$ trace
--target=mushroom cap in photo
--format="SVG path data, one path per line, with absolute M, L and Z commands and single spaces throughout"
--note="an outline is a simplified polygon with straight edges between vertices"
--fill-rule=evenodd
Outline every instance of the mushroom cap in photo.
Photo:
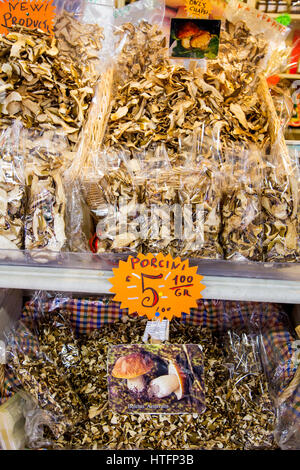
M 143 375 L 151 370 L 154 364 L 152 360 L 149 356 L 144 356 L 140 353 L 133 353 L 126 356 L 120 357 L 116 362 L 111 375 L 117 378 L 132 379 Z
M 199 27 L 194 23 L 190 21 L 188 21 L 181 27 L 180 27 L 177 33 L 178 40 L 179 39 L 183 39 L 191 37 L 196 35 L 200 33 L 201 31 Z
M 191 46 L 194 48 L 201 48 L 205 49 L 208 45 L 210 41 L 211 37 L 210 33 L 206 31 L 201 31 L 200 34 L 199 34 L 195 36 L 191 39 Z

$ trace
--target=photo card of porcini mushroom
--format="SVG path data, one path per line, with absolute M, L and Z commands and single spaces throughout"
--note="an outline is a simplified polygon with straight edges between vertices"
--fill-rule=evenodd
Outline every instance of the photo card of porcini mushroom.
M 188 414 L 193 413 L 199 414 L 205 412 L 205 395 L 204 382 L 203 355 L 201 347 L 195 344 L 137 344 L 133 345 L 110 345 L 108 351 L 107 369 L 109 402 L 111 409 L 116 413 Z
M 214 59 L 218 56 L 220 36 L 221 20 L 203 20 L 191 18 L 171 18 L 170 35 L 170 57 L 174 58 L 199 59 Z

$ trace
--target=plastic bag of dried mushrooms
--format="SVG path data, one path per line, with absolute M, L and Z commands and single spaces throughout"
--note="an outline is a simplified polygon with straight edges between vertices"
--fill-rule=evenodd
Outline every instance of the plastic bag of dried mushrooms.
M 23 246 L 25 209 L 26 199 L 25 185 L 24 164 L 20 136 L 21 127 L 20 123 L 15 122 L 12 126 L 6 129 L 0 130 L 0 195 L 1 200 L 0 213 L 0 249 L 5 250 L 20 250 Z
M 136 449 L 252 449 L 299 448 L 299 383 L 289 392 L 290 385 L 296 375 L 298 365 L 295 353 L 295 332 L 283 307 L 275 304 L 211 301 L 198 301 L 198 307 L 180 320 L 171 320 L 168 342 L 178 344 L 199 344 L 203 350 L 205 397 L 205 412 L 201 414 L 170 414 L 116 413 L 109 408 L 107 382 L 107 352 L 110 344 L 141 344 L 147 320 L 130 316 L 109 298 L 72 298 L 61 294 L 55 297 L 44 292 L 36 294 L 33 299 L 25 303 L 21 318 L 6 335 L 7 347 L 6 379 L 2 401 L 6 401 L 12 394 L 21 389 L 30 395 L 34 403 L 31 410 L 26 412 L 26 444 L 27 448 Z
M 44 255 L 35 254 L 34 258 L 40 261 L 47 260 L 51 254 L 68 248 L 65 226 L 66 206 L 66 193 L 64 179 L 68 168 L 73 176 L 79 171 L 76 165 L 76 157 L 82 147 L 87 145 L 91 134 L 91 121 L 104 119 L 105 100 L 101 100 L 101 91 L 109 69 L 108 48 L 112 43 L 111 32 L 113 20 L 113 7 L 106 2 L 94 4 L 87 1 L 73 2 L 61 1 L 56 3 L 56 7 L 52 35 L 40 29 L 34 30 L 17 24 L 7 28 L 6 34 L 0 35 L 0 86 L 1 94 L 0 117 L 0 132 L 6 132 L 6 137 L 17 120 L 23 126 L 20 132 L 28 198 L 25 219 L 25 228 L 18 229 L 18 240 L 13 239 L 8 228 L 2 235 L 5 239 L 2 244 L 3 248 L 14 243 L 20 248 L 24 248 L 29 251 L 45 251 Z M 12 147 L 15 151 L 16 145 L 12 130 L 11 139 Z M 25 207 L 25 198 L 20 196 L 21 206 Z
M 175 255 L 237 260 L 291 262 L 297 261 L 297 247 L 299 236 L 297 228 L 298 196 L 298 170 L 285 145 L 282 125 L 277 115 L 264 74 L 273 73 L 283 65 L 287 29 L 245 4 L 233 0 L 228 3 L 222 23 L 219 54 L 216 60 L 207 60 L 204 68 L 191 61 L 181 62 L 169 59 L 166 38 L 157 15 L 155 4 L 150 8 L 147 2 L 138 2 L 119 12 L 116 19 L 117 57 L 113 68 L 110 86 L 107 90 L 107 98 L 110 102 L 105 125 L 101 150 L 94 148 L 83 161 L 87 168 L 81 179 L 81 185 L 87 206 L 91 212 L 94 224 L 94 231 L 90 246 L 93 252 L 168 251 Z M 172 218 L 166 233 L 168 214 L 176 204 L 182 208 L 190 203 L 194 204 L 187 229 L 198 239 L 195 206 L 204 206 L 202 220 L 204 231 L 198 247 L 193 238 L 186 240 L 177 235 Z M 107 155 L 118 155 L 119 165 L 112 172 L 107 163 Z M 119 201 L 126 199 L 131 213 L 127 226 L 123 223 L 125 210 Z M 155 173 L 142 163 L 152 161 L 157 165 Z M 155 204 L 159 216 L 153 219 L 150 208 Z M 116 210 L 108 215 L 108 207 L 113 199 Z M 144 230 L 147 220 L 153 231 Z M 230 159 L 235 161 L 236 168 L 228 163 Z M 161 166 L 162 147 L 165 157 Z

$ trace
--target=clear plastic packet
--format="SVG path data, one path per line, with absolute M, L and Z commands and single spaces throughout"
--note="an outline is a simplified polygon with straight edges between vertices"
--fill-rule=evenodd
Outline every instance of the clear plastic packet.
M 261 77 L 258 88 L 260 94 L 264 102 L 269 123 L 269 131 L 270 139 L 269 152 L 266 152 L 266 163 L 263 174 L 262 197 L 262 203 L 264 222 L 264 261 L 290 262 L 295 262 L 297 258 L 297 225 L 298 203 L 298 184 L 299 180 L 298 163 L 294 157 L 290 155 L 285 142 L 283 130 L 270 94 L 267 83 L 264 77 Z
M 115 152 L 103 151 L 101 158 L 101 164 L 98 164 L 98 172 L 91 171 L 92 174 L 86 173 L 81 182 L 82 187 L 86 202 L 90 209 L 96 224 L 96 234 L 91 243 L 92 252 L 99 253 L 107 251 L 117 252 L 128 251 L 138 251 L 141 246 L 141 237 L 139 232 L 142 221 L 140 212 L 142 211 L 140 204 L 141 200 L 142 182 L 137 180 L 135 176 L 135 172 L 140 173 L 138 159 L 128 160 L 122 152 Z M 138 169 L 134 167 L 137 165 Z
M 44 442 L 49 448 L 146 449 L 241 449 L 278 449 L 278 444 L 291 448 L 297 448 L 297 419 L 293 418 L 298 411 L 297 392 L 279 409 L 276 397 L 279 391 L 278 386 L 285 389 L 293 378 L 296 369 L 291 350 L 294 339 L 291 333 L 287 314 L 281 305 L 246 302 L 199 301 L 197 309 L 193 309 L 189 315 L 170 323 L 170 342 L 174 344 L 200 344 L 203 351 L 206 411 L 199 415 L 138 415 L 134 413 L 123 415 L 113 412 L 108 405 L 107 375 L 106 362 L 109 345 L 139 344 L 145 331 L 146 320 L 127 316 L 126 311 L 121 311 L 118 304 L 106 298 L 73 299 L 67 295 L 55 296 L 48 294 L 44 296 L 37 295 L 24 309 L 22 319 L 23 325 L 30 325 L 33 320 L 38 322 L 41 312 L 58 314 L 70 319 L 73 328 L 79 335 L 80 359 L 76 367 L 69 369 L 70 381 L 87 408 L 90 417 L 55 439 L 45 423 L 46 417 L 34 410 L 28 417 L 27 427 L 35 432 L 36 444 L 31 443 L 30 448 Z M 149 434 L 154 425 L 157 431 L 149 441 Z M 280 409 L 282 413 L 281 426 L 278 420 Z M 24 341 L 23 346 L 27 345 L 31 342 Z M 128 431 L 124 439 L 124 428 Z M 168 434 L 170 426 L 173 431 Z
M 220 178 L 217 166 L 208 160 L 202 160 L 200 164 L 196 167 L 184 170 L 180 177 L 180 186 L 178 192 L 179 203 L 183 212 L 184 224 L 183 238 L 180 244 L 180 252 L 181 256 L 185 256 L 208 259 L 218 259 L 223 258 L 223 251 L 219 241 L 221 229 L 221 201 L 222 193 L 220 183 Z
M 33 258 L 40 262 L 45 261 L 54 256 L 63 249 L 66 243 L 65 222 L 65 213 L 66 199 L 61 175 L 59 171 L 45 172 L 37 167 L 28 167 L 26 169 L 26 179 L 28 194 L 28 202 L 26 211 L 25 230 L 25 249 L 30 251 Z
M 257 363 L 257 348 L 254 341 L 249 341 L 247 332 L 247 347 L 243 346 L 245 355 L 241 355 L 241 350 L 233 351 L 230 342 L 227 338 L 221 339 L 215 336 L 216 324 L 224 329 L 224 314 L 226 313 L 229 328 L 240 327 L 246 313 L 242 310 L 236 318 L 231 318 L 231 305 L 222 312 L 223 302 L 207 303 L 207 311 L 202 312 L 207 322 L 212 322 L 204 328 L 200 311 L 193 316 L 194 324 L 188 325 L 180 321 L 172 321 L 170 325 L 170 342 L 176 344 L 188 344 L 192 340 L 203 348 L 205 390 L 206 396 L 206 409 L 204 413 L 196 416 L 191 414 L 181 415 L 153 415 L 130 413 L 124 415 L 113 412 L 108 406 L 107 379 L 107 372 L 102 363 L 106 362 L 109 344 L 136 344 L 145 330 L 145 321 L 124 316 L 121 321 L 107 325 L 103 325 L 87 337 L 82 338 L 82 347 L 84 352 L 86 379 L 83 383 L 82 390 L 90 407 L 90 422 L 77 427 L 74 432 L 53 443 L 53 447 L 70 448 L 142 449 L 215 449 L 276 448 L 276 444 L 272 438 L 275 416 L 272 408 L 268 408 L 270 401 L 265 391 L 266 384 Z M 149 441 L 149 433 L 154 425 L 157 431 Z M 91 436 L 91 442 L 82 439 L 84 435 Z M 233 344 L 242 343 L 242 335 Z M 124 439 L 124 426 L 128 432 Z M 82 318 L 78 311 L 77 321 Z M 169 426 L 173 430 L 169 435 Z M 262 382 L 264 389 L 259 388 Z M 91 428 L 95 428 L 93 435 Z
M 227 5 L 225 11 L 226 20 L 240 27 L 241 23 L 248 29 L 251 35 L 249 39 L 248 47 L 243 47 L 244 51 L 240 58 L 245 59 L 254 65 L 256 75 L 263 73 L 269 76 L 279 73 L 286 64 L 284 62 L 289 59 L 286 55 L 286 45 L 285 41 L 290 31 L 288 28 L 271 18 L 266 14 L 238 0 L 230 0 Z M 258 49 L 264 41 L 263 51 Z M 245 39 L 243 36 L 239 39 Z
M 288 175 L 284 167 L 275 162 L 273 163 L 268 163 L 264 171 L 264 181 L 262 189 L 262 204 L 264 223 L 264 260 L 278 262 L 295 262 L 297 259 L 297 249 L 298 237 L 297 232 L 298 226 L 297 219 L 298 193 L 297 189 L 298 181 L 294 175 Z
M 115 21 L 115 25 L 118 27 L 122 26 L 125 22 L 130 22 L 135 25 L 140 23 L 141 21 L 145 21 L 151 24 L 156 24 L 161 26 L 164 16 L 165 6 L 165 2 L 158 0 L 141 0 L 137 2 L 132 2 L 122 8 L 116 9 L 114 13 Z
M 0 133 L 0 229 L 0 248 L 14 250 L 23 248 L 24 224 L 24 217 L 26 200 L 25 185 L 25 181 L 23 173 L 24 169 L 24 162 L 21 147 L 20 133 L 22 125 L 16 121 L 12 126 L 2 130 Z
M 3 450 L 23 450 L 26 444 L 25 419 L 28 411 L 35 407 L 30 395 L 22 391 L 21 391 L 17 393 L 2 405 L 0 407 L 0 448 Z
M 147 151 L 154 143 L 163 143 L 166 147 L 171 163 L 178 164 L 182 157 L 181 149 L 187 146 L 192 147 L 196 129 L 205 135 L 206 146 L 213 155 L 223 161 L 232 144 L 242 139 L 250 147 L 253 143 L 264 149 L 269 143 L 268 117 L 264 111 L 262 101 L 257 89 L 257 62 L 261 59 L 269 43 L 261 37 L 257 47 L 255 38 L 244 23 L 233 24 L 228 22 L 220 46 L 220 57 L 216 60 L 208 60 L 206 70 L 193 66 L 188 69 L 168 59 L 162 38 L 163 36 L 156 25 L 141 22 L 138 26 L 134 24 L 125 24 L 119 32 L 125 41 L 117 63 L 111 114 L 108 119 L 106 132 L 103 142 L 105 146 L 120 149 L 132 155 L 136 151 L 143 150 Z M 129 39 L 126 43 L 126 33 Z
M 9 124 L 12 120 L 18 118 L 24 123 L 25 127 L 44 132 L 56 130 L 67 137 L 68 151 L 74 151 L 74 160 L 84 134 L 83 129 L 89 121 L 89 115 L 92 111 L 94 101 L 105 66 L 108 54 L 104 52 L 104 43 L 111 42 L 111 30 L 113 19 L 113 5 L 109 6 L 105 2 L 94 4 L 86 0 L 81 2 L 75 2 L 63 1 L 59 2 L 54 21 L 54 32 L 53 37 L 40 30 L 29 29 L 25 31 L 18 25 L 13 26 L 7 34 L 0 36 L 0 49 L 6 51 L 1 56 L 0 63 L 3 69 L 3 79 L 6 84 L 4 101 L 11 109 L 10 115 L 4 111 L 5 124 Z M 12 80 L 11 70 L 16 70 L 16 77 Z M 104 28 L 106 33 L 104 38 Z
M 6 334 L 7 366 L 18 381 L 20 385 L 32 398 L 35 404 L 31 411 L 31 418 L 49 427 L 56 438 L 71 428 L 84 417 L 85 410 L 83 405 L 70 382 L 71 372 L 79 359 L 79 349 L 73 331 L 70 327 L 69 320 L 65 318 L 62 310 L 58 312 L 50 311 L 46 312 L 40 311 L 38 315 L 25 318 L 25 322 L 21 320 Z
M 226 357 L 226 367 L 228 367 L 230 377 L 228 385 L 229 389 L 226 396 L 229 406 L 233 406 L 231 412 L 240 413 L 243 408 L 250 406 L 251 410 L 248 415 L 244 418 L 247 423 L 247 416 L 251 419 L 252 426 L 255 422 L 255 427 L 247 430 L 247 436 L 244 450 L 257 449 L 270 449 L 274 448 L 274 436 L 273 432 L 275 424 L 275 417 L 274 406 L 271 399 L 266 378 L 265 378 L 261 362 L 257 337 L 249 332 L 245 333 L 236 331 L 229 330 L 224 340 L 224 348 L 227 352 Z
M 227 173 L 232 172 L 228 176 L 228 183 L 225 182 L 225 189 L 222 204 L 222 231 L 221 238 L 225 259 L 263 261 L 263 237 L 264 229 L 261 202 L 261 189 L 263 170 L 263 164 L 259 150 L 254 148 L 246 152 L 241 149 L 239 153 L 232 156 L 228 156 L 229 160 L 227 167 Z
M 276 410 L 276 423 L 274 431 L 274 435 L 277 442 L 281 449 L 286 450 L 300 450 L 300 444 L 299 403 L 300 389 L 300 343 L 299 324 L 297 328 L 297 313 L 292 314 L 292 316 L 290 311 L 288 321 L 282 312 L 282 321 L 286 321 L 285 334 L 280 333 L 280 319 L 275 317 L 270 321 L 260 337 L 260 351 L 262 363 L 268 380 L 270 393 Z M 263 316 L 267 310 L 267 305 L 263 304 Z
M 90 209 L 85 200 L 79 180 L 74 180 L 65 175 L 63 183 L 66 196 L 65 226 L 67 249 L 71 252 L 85 252 L 89 251 L 89 241 L 95 230 Z
M 163 170 L 156 175 L 148 178 L 145 184 L 144 201 L 145 213 L 147 217 L 147 222 L 143 228 L 143 248 L 144 252 L 156 253 L 160 252 L 169 253 L 173 256 L 178 254 L 179 246 L 179 241 L 181 233 L 181 228 L 178 224 L 178 209 L 180 210 L 178 203 L 178 176 L 171 170 Z

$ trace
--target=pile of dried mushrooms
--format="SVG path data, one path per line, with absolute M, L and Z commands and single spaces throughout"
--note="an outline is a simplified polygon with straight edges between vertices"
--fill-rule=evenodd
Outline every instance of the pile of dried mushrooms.
M 288 262 L 297 260 L 297 211 L 298 203 L 296 170 L 292 165 L 287 152 L 274 151 L 274 137 L 268 105 L 261 91 L 260 83 L 263 79 L 256 72 L 267 51 L 267 44 L 263 35 L 253 36 L 244 23 L 231 24 L 227 21 L 222 34 L 218 59 L 207 61 L 206 70 L 191 64 L 189 69 L 168 60 L 163 34 L 156 27 L 142 21 L 138 27 L 127 23 L 117 33 L 126 40 L 116 68 L 113 89 L 112 109 L 108 122 L 103 151 L 100 155 L 92 184 L 89 176 L 82 182 L 87 202 L 100 228 L 97 232 L 98 240 L 92 247 L 94 252 L 114 251 L 169 252 L 174 255 L 240 260 Z M 195 236 L 182 240 L 175 232 L 173 219 L 168 223 L 167 212 L 176 205 L 191 205 L 190 227 Z M 156 231 L 144 234 L 145 212 L 149 216 L 153 204 L 157 205 L 160 222 L 156 222 Z M 203 209 L 202 223 L 203 231 L 201 242 L 197 242 L 196 210 L 200 204 Z M 130 214 L 127 228 L 120 222 L 124 217 L 121 200 L 126 198 Z M 119 170 L 110 171 L 110 157 L 112 153 L 120 155 Z M 115 208 L 112 219 L 110 206 Z M 162 147 L 166 157 L 161 159 Z M 107 191 L 107 186 L 111 187 L 111 195 Z M 280 141 L 281 130 L 276 138 Z
M 46 249 L 52 251 L 61 251 L 65 241 L 64 201 L 66 197 L 61 180 L 63 171 L 70 166 L 76 154 L 76 150 L 80 142 L 81 131 L 85 124 L 95 91 L 95 87 L 101 75 L 101 62 L 99 57 L 103 36 L 103 29 L 96 24 L 83 24 L 66 11 L 55 18 L 54 35 L 50 36 L 42 31 L 16 26 L 12 27 L 7 35 L 0 36 L 0 130 L 10 129 L 16 121 L 23 123 L 23 131 L 20 137 L 22 145 L 21 154 L 27 178 L 28 203 L 26 212 L 25 243 L 19 228 L 17 235 L 21 237 L 16 244 L 18 248 L 25 248 L 29 250 Z M 16 242 L 6 228 L 7 239 Z M 7 248 L 7 244 L 2 238 L 0 248 Z M 5 217 L 5 206 L 1 210 L 1 217 Z M 26 199 L 22 197 L 22 207 L 26 206 Z M 20 195 L 16 194 L 16 206 Z M 9 192 L 11 182 L 7 180 Z M 24 233 L 24 225 L 20 226 Z
M 39 358 L 24 354 L 21 348 L 14 357 L 12 366 L 23 387 L 34 397 L 37 404 L 45 414 L 38 420 L 39 410 L 33 421 L 45 425 L 44 431 L 34 432 L 28 438 L 30 447 L 40 447 L 76 449 L 213 449 L 272 449 L 277 447 L 273 435 L 275 417 L 266 382 L 254 341 L 244 333 L 231 333 L 216 338 L 209 329 L 185 325 L 177 320 L 170 323 L 170 341 L 176 344 L 193 343 L 202 345 L 204 357 L 206 411 L 199 415 L 180 415 L 118 414 L 110 411 L 108 401 L 106 358 L 109 344 L 137 344 L 144 332 L 146 320 L 124 317 L 121 322 L 105 325 L 88 335 L 82 335 L 76 340 L 62 311 L 43 317 L 36 325 L 39 343 Z

